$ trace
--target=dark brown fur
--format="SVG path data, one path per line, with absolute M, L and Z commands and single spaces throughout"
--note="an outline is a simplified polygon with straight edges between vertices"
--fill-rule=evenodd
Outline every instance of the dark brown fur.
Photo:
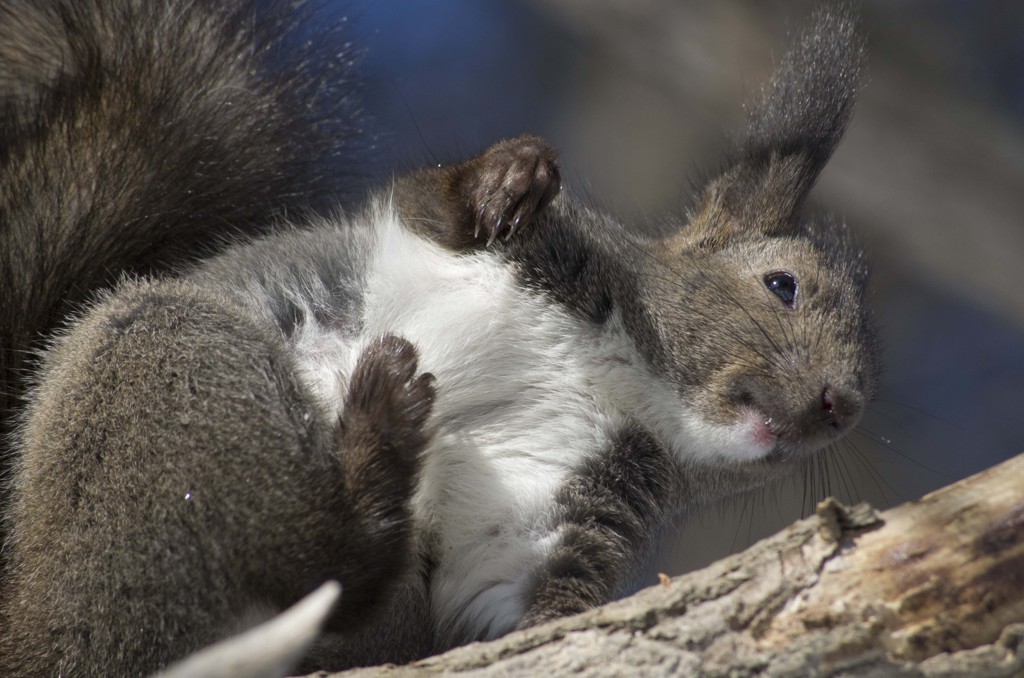
M 0 3 L 0 414 L 0 474 L 6 469 L 10 435 L 38 351 L 51 331 L 96 290 L 114 283 L 125 272 L 161 272 L 216 251 L 238 236 L 268 232 L 282 214 L 329 208 L 357 193 L 359 163 L 353 142 L 354 114 L 351 54 L 340 49 L 335 29 L 311 31 L 303 16 L 309 11 L 287 2 L 184 0 L 173 4 L 143 0 L 47 0 Z
M 33 453 L 21 459 L 10 547 L 14 555 L 0 629 L 0 666 L 4 675 L 102 675 L 119 667 L 130 673 L 148 672 L 235 630 L 231 623 L 261 603 L 268 609 L 282 609 L 329 578 L 343 582 L 344 594 L 332 625 L 337 631 L 366 620 L 403 573 L 411 537 L 407 502 L 416 481 L 417 458 L 428 438 L 423 428 L 433 397 L 432 377 L 416 375 L 416 353 L 406 341 L 386 336 L 363 353 L 346 400 L 348 407 L 340 426 L 324 415 L 294 377 L 290 355 L 277 332 L 255 323 L 241 310 L 184 282 L 129 285 L 93 310 L 68 341 L 49 354 L 47 378 L 32 403 L 23 445 Z
M 645 552 L 674 503 L 673 495 L 678 493 L 672 461 L 666 450 L 645 430 L 635 425 L 622 430 L 605 453 L 583 465 L 572 480 L 562 487 L 556 499 L 563 535 L 546 566 L 535 574 L 527 612 L 520 625 L 524 628 L 552 619 L 584 611 L 608 601 L 622 593 L 622 586 L 636 568 L 636 554 Z
M 496 143 L 477 157 L 454 165 L 420 170 L 398 180 L 393 187 L 395 197 L 410 226 L 448 248 L 458 252 L 466 252 L 491 245 L 500 237 L 508 240 L 519 230 L 528 227 L 560 191 L 560 173 L 556 152 L 546 141 L 530 134 Z

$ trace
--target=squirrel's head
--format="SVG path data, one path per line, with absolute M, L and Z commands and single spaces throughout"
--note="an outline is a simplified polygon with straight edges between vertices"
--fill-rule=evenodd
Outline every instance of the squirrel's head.
M 864 304 L 866 273 L 859 251 L 850 245 L 844 228 L 826 221 L 790 232 L 769 235 L 761 233 L 736 234 L 713 245 L 701 238 L 692 243 L 683 234 L 650 250 L 642 276 L 645 304 L 648 328 L 653 340 L 655 368 L 677 392 L 683 406 L 674 445 L 682 458 L 706 461 L 795 461 L 843 436 L 858 422 L 878 379 L 877 339 Z
M 828 221 L 806 222 L 800 213 L 806 196 L 843 134 L 854 103 L 864 46 L 849 12 L 835 8 L 818 12 L 810 30 L 801 35 L 751 112 L 747 135 L 726 168 L 703 187 L 687 224 L 675 233 L 644 246 L 638 270 L 643 302 L 637 312 L 626 312 L 655 372 L 675 391 L 683 410 L 657 412 L 662 431 L 682 459 L 705 462 L 796 462 L 844 435 L 858 422 L 878 379 L 877 339 L 864 303 L 867 274 L 861 253 L 851 243 L 843 225 Z

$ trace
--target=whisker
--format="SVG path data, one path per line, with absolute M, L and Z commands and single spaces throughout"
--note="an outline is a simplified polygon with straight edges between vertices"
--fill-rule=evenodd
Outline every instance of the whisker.
M 786 343 L 792 349 L 796 349 L 795 332 L 791 317 L 783 313 L 775 312 L 773 316 Z M 765 296 L 771 301 L 772 293 L 766 286 L 762 285 L 761 288 Z M 786 329 L 782 320 L 784 314 L 789 322 L 791 334 L 787 334 Z M 752 265 L 748 265 L 747 269 L 752 277 L 757 277 L 758 273 L 754 270 Z
M 964 430 L 964 428 L 960 423 L 933 414 L 921 408 L 898 401 L 888 399 L 874 398 L 872 403 L 877 404 L 895 405 L 911 411 L 915 413 L 945 424 L 960 430 Z M 894 418 L 888 415 L 882 410 L 872 408 L 872 411 L 882 416 L 886 416 L 895 423 L 899 423 Z
M 724 298 L 741 310 L 758 329 L 762 335 L 775 350 L 776 354 L 765 353 L 760 347 L 752 343 L 740 334 L 727 329 L 728 335 L 766 361 L 785 372 L 792 372 L 793 366 L 781 361 L 781 355 L 785 354 L 782 348 L 745 306 L 733 296 L 725 292 Z M 662 269 L 674 275 L 668 277 L 652 276 L 659 280 L 686 292 L 698 291 L 699 287 L 679 277 L 674 268 L 627 237 L 623 239 L 629 247 L 641 256 L 656 264 Z M 693 312 L 697 313 L 700 318 L 713 322 L 720 320 L 705 313 L 701 313 L 699 309 L 693 308 Z M 699 273 L 701 270 L 699 262 L 692 262 Z
M 904 452 L 889 439 L 882 436 L 876 432 L 866 428 L 861 424 L 852 430 L 851 433 L 855 433 L 875 443 L 880 443 L 884 445 L 886 449 L 893 452 L 902 458 L 925 470 L 944 478 L 952 480 L 957 479 L 957 476 L 950 474 L 929 466 Z
M 854 495 L 850 490 L 848 481 L 841 462 L 841 455 L 836 454 L 836 449 L 834 445 L 830 445 L 823 453 L 831 480 L 834 484 L 835 488 L 835 498 L 844 503 L 849 502 Z
M 888 496 L 884 488 L 888 487 L 890 492 L 894 494 L 896 499 L 903 498 L 903 493 L 899 492 L 884 476 L 875 469 L 869 458 L 850 441 L 846 439 L 844 442 L 851 453 L 853 460 L 858 462 L 873 482 L 878 490 L 884 501 L 890 504 L 894 503 L 893 499 Z
M 832 481 L 829 465 L 829 457 L 825 455 L 820 456 L 824 471 L 823 475 L 826 483 L 826 488 L 827 492 L 825 496 L 829 497 L 833 496 Z
M 738 550 L 737 544 L 738 542 L 740 529 L 743 523 L 744 517 L 747 513 L 747 509 L 749 505 L 751 495 L 748 493 L 743 495 L 743 499 L 740 514 L 736 522 L 733 539 L 730 547 L 730 551 L 734 551 Z
M 809 514 L 810 508 L 810 494 L 809 490 L 813 479 L 813 464 L 809 463 L 804 465 L 803 474 L 803 488 L 801 500 L 801 518 L 805 517 Z

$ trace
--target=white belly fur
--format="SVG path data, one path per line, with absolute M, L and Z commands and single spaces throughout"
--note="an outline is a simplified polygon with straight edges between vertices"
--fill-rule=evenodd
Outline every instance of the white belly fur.
M 491 254 L 455 255 L 405 230 L 391 210 L 381 209 L 375 221 L 375 245 L 367 276 L 362 332 L 356 337 L 313 326 L 294 339 L 304 379 L 335 412 L 342 404 L 344 387 L 363 345 L 381 334 L 392 333 L 410 340 L 420 352 L 420 369 L 435 374 L 438 394 L 432 421 L 438 432 L 426 455 L 414 507 L 420 536 L 436 564 L 431 580 L 432 612 L 443 644 L 498 636 L 514 627 L 524 612 L 523 593 L 531 570 L 542 562 L 558 535 L 552 519 L 553 495 L 574 466 L 600 449 L 620 419 L 608 405 L 595 401 L 594 377 L 595 353 L 609 342 L 599 340 L 599 333 L 537 294 L 521 289 L 508 267 Z

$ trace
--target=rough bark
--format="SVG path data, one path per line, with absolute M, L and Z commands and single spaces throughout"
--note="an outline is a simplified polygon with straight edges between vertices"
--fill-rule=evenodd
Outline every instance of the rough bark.
M 914 501 L 880 513 L 863 504 L 849 509 L 830 499 L 819 504 L 816 514 L 741 552 L 700 570 L 662 583 L 604 607 L 485 643 L 472 644 L 407 666 L 364 669 L 337 675 L 428 675 L 451 672 L 470 675 L 691 676 L 1024 676 L 1024 459 L 1024 455 Z

